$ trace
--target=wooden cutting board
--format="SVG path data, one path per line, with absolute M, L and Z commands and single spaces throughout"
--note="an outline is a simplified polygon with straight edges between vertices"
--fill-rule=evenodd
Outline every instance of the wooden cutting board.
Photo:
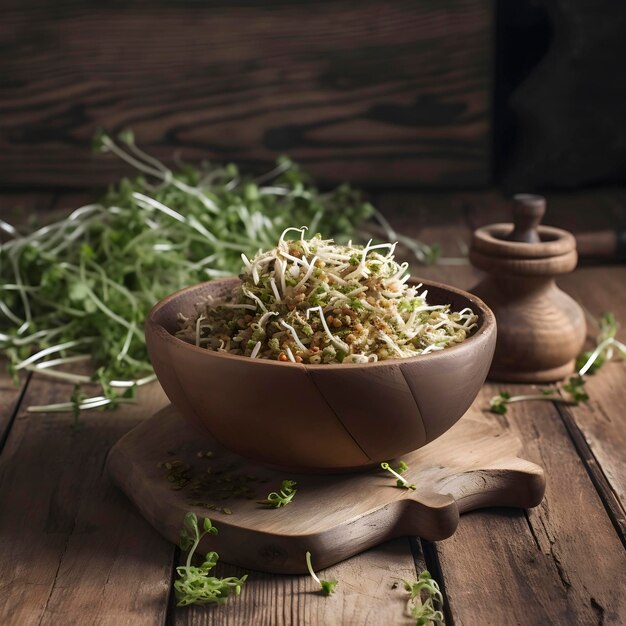
M 488 426 L 466 415 L 447 433 L 423 448 L 403 456 L 410 469 L 404 475 L 417 487 L 414 491 L 396 487 L 396 480 L 381 468 L 355 473 L 326 475 L 296 474 L 255 464 L 227 450 L 182 419 L 173 406 L 168 406 L 124 436 L 111 450 L 107 462 L 110 475 L 159 533 L 176 544 L 185 513 L 192 510 L 200 517 L 210 517 L 220 532 L 204 539 L 200 551 L 216 550 L 224 562 L 273 573 L 305 573 L 305 552 L 311 551 L 317 569 L 322 569 L 396 536 L 417 535 L 429 540 L 443 540 L 454 533 L 460 513 L 487 506 L 534 507 L 542 500 L 545 484 L 542 468 L 516 456 L 521 444 L 515 437 L 492 433 Z M 291 504 L 278 509 L 266 508 L 258 502 L 277 489 L 284 478 L 297 481 L 297 492 Z

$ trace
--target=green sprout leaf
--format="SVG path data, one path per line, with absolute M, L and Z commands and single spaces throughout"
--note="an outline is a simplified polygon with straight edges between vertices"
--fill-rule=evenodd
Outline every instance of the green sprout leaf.
M 264 504 L 271 508 L 278 508 L 283 507 L 291 503 L 297 491 L 294 487 L 295 487 L 297 483 L 291 480 L 283 480 L 278 491 L 269 493 L 266 499 L 258 503 Z
M 136 177 L 119 181 L 100 200 L 77 209 L 70 215 L 24 234 L 6 225 L 10 235 L 0 248 L 0 350 L 9 357 L 9 371 L 16 380 L 22 370 L 77 385 L 87 385 L 93 378 L 66 366 L 82 362 L 98 373 L 93 379 L 103 390 L 91 398 L 67 391 L 67 401 L 28 409 L 37 412 L 69 412 L 78 417 L 88 410 L 114 408 L 133 399 L 124 393 L 155 380 L 142 331 L 144 321 L 154 303 L 180 288 L 218 277 L 239 273 L 242 253 L 252 256 L 261 248 L 272 248 L 284 229 L 296 223 L 308 225 L 343 242 L 361 236 L 356 230 L 375 213 L 360 193 L 346 185 L 322 194 L 296 164 L 282 157 L 271 171 L 257 178 L 241 173 L 235 164 L 185 165 L 174 171 L 138 147 L 131 130 L 123 130 L 116 138 L 99 129 L 93 137 L 93 150 L 119 158 L 138 172 Z
M 118 134 L 118 140 L 123 143 L 129 145 L 134 145 L 135 141 L 134 134 L 131 129 L 125 129 Z
M 511 398 L 511 394 L 505 391 L 504 391 L 491 398 L 490 403 L 490 408 L 491 412 L 498 414 L 505 414 L 507 411 L 507 406 Z
M 178 606 L 187 606 L 193 604 L 224 604 L 232 594 L 239 595 L 244 584 L 247 579 L 247 574 L 240 578 L 234 577 L 220 578 L 208 575 L 218 562 L 219 555 L 213 551 L 206 554 L 204 560 L 200 566 L 193 566 L 192 561 L 201 539 L 207 534 L 216 535 L 217 531 L 210 519 L 204 518 L 202 526 L 203 530 L 199 530 L 197 516 L 192 512 L 187 512 L 180 533 L 180 546 L 183 551 L 188 551 L 186 564 L 176 568 L 178 578 L 174 583 L 175 594 Z
M 408 470 L 408 466 L 401 460 L 399 466 L 397 470 L 393 469 L 386 461 L 380 464 L 381 468 L 388 471 L 396 477 L 396 486 L 402 488 L 413 490 L 416 490 L 416 485 L 409 483 L 409 481 L 401 475 Z
M 538 394 L 512 396 L 509 392 L 504 391 L 491 398 L 489 406 L 491 412 L 499 414 L 505 414 L 509 404 L 517 402 L 535 400 L 546 400 L 554 402 L 575 405 L 589 400 L 589 396 L 585 388 L 585 375 L 593 374 L 605 363 L 611 360 L 616 354 L 621 358 L 626 360 L 626 346 L 615 338 L 619 327 L 613 313 L 607 312 L 602 315 L 598 323 L 599 331 L 597 338 L 597 344 L 594 350 L 581 353 L 576 362 L 577 374 L 569 378 L 567 382 L 557 385 L 556 389 L 540 389 Z M 560 396 L 554 396 L 558 389 Z
M 321 580 L 316 574 L 313 569 L 311 559 L 311 553 L 307 550 L 305 559 L 306 557 L 307 568 L 311 576 L 320 586 L 320 590 L 323 595 L 327 596 L 333 593 L 338 583 L 336 579 L 325 580 Z
M 436 626 L 445 626 L 445 622 L 443 614 L 439 607 L 443 607 L 443 597 L 437 582 L 433 579 L 428 571 L 423 571 L 419 576 L 417 581 L 403 581 L 404 587 L 409 594 L 409 598 L 407 602 L 407 611 L 412 618 L 415 619 L 417 626 L 425 626 L 430 623 Z

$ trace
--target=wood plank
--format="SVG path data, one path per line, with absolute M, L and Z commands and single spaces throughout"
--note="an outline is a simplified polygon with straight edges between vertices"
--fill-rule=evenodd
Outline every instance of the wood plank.
M 587 459 L 587 465 L 590 471 L 598 470 L 604 475 L 620 504 L 621 511 L 616 509 L 613 513 L 622 529 L 626 529 L 625 513 L 626 506 L 626 423 L 623 418 L 626 405 L 624 390 L 626 386 L 626 364 L 622 362 L 606 364 L 596 375 L 588 376 L 587 388 L 590 398 L 589 403 L 563 409 L 563 417 L 569 421 L 571 426 L 578 429 L 593 456 Z M 621 324 L 617 337 L 626 343 L 626 268 L 618 266 L 609 268 L 586 268 L 577 270 L 575 274 L 563 277 L 559 282 L 564 289 L 578 300 L 588 311 L 591 317 L 596 319 L 605 311 L 611 310 Z M 589 334 L 594 337 L 598 329 L 590 325 Z
M 396 489 L 394 477 L 383 476 L 377 466 L 366 472 L 337 475 L 302 474 L 269 468 L 232 453 L 207 433 L 202 433 L 188 424 L 174 407 L 169 406 L 135 428 L 110 450 L 107 467 L 115 483 L 123 489 L 154 528 L 175 544 L 178 540 L 181 525 L 187 511 L 208 516 L 222 529 L 217 537 L 208 537 L 200 547 L 206 550 L 208 544 L 229 563 L 275 573 L 306 573 L 304 555 L 307 550 L 315 554 L 318 567 L 327 567 L 391 538 L 413 534 L 430 539 L 442 539 L 454 533 L 460 513 L 487 506 L 537 506 L 543 495 L 545 480 L 541 468 L 517 456 L 522 443 L 504 434 L 494 438 L 492 428 L 465 416 L 440 438 L 421 449 L 403 454 L 402 458 L 410 467 L 403 476 L 417 487 L 413 490 Z M 270 491 L 277 488 L 286 476 L 297 482 L 297 494 L 292 505 L 271 512 L 257 503 Z M 188 468 L 189 479 L 173 488 L 161 465 L 164 459 Z M 234 497 L 224 486 L 224 482 L 245 488 L 249 497 Z M 198 449 L 212 451 L 212 459 L 198 459 Z M 203 480 L 208 470 L 215 478 Z M 241 481 L 249 475 L 254 479 Z
M 26 223 L 33 214 L 46 214 L 54 204 L 54 195 L 48 192 L 36 193 L 17 192 L 11 193 L 0 193 L 0 218 L 17 227 Z M 17 385 L 7 371 L 8 363 L 5 358 L 0 358 L 0 453 L 4 446 L 12 423 L 16 415 L 20 400 L 24 393 L 29 377 L 22 372 Z M 1 233 L 0 241 L 5 241 L 5 233 Z M 4 321 L 0 321 L 0 330 Z
M 246 0 L 204 2 L 96 4 L 87 0 L 69 0 L 53 10 L 46 1 L 4 2 L 0 42 L 6 53 L 2 58 L 0 184 L 8 185 L 88 186 L 109 183 L 128 171 L 116 159 L 91 156 L 88 145 L 98 126 L 114 131 L 133 126 L 139 141 L 158 157 L 171 160 L 173 151 L 179 149 L 186 160 L 230 160 L 263 167 L 286 152 L 322 180 L 338 182 L 346 179 L 371 185 L 484 185 L 490 181 L 490 99 L 493 4 L 490 0 L 450 0 L 422 3 L 402 0 L 392 3 L 370 0 L 359 3 L 357 12 L 351 0 L 252 3 Z
M 139 405 L 127 405 L 116 412 L 94 412 L 84 417 L 84 427 L 77 431 L 70 428 L 72 417 L 58 414 L 30 414 L 21 408 L 0 458 L 0 496 L 3 512 L 0 518 L 0 578 L 3 582 L 3 593 L 0 597 L 0 622 L 11 625 L 92 623 L 97 624 L 156 624 L 164 621 L 171 576 L 173 548 L 153 531 L 109 480 L 104 468 L 105 457 L 112 444 L 147 413 L 151 413 L 165 402 L 157 384 L 141 390 Z M 67 400 L 69 386 L 33 378 L 21 406 Z
M 401 537 L 319 572 L 320 577 L 326 579 L 336 578 L 339 582 L 333 595 L 324 598 L 317 592 L 318 586 L 309 576 L 279 576 L 242 569 L 220 563 L 216 569 L 219 576 L 240 576 L 248 572 L 249 577 L 240 597 L 221 607 L 192 607 L 174 609 L 171 622 L 175 626 L 249 626 L 286 626 L 294 624 L 305 626 L 321 625 L 328 626 L 341 626 L 345 624 L 356 624 L 364 626 L 379 626 L 386 623 L 407 624 L 415 623 L 405 613 L 406 595 L 401 584 L 394 588 L 394 584 L 402 579 L 415 579 L 416 571 L 409 540 Z
M 519 435 L 525 443 L 525 454 L 545 468 L 547 479 L 546 497 L 540 506 L 527 512 L 504 510 L 472 513 L 462 518 L 456 533 L 449 539 L 436 544 L 455 625 L 492 624 L 623 624 L 626 617 L 626 589 L 617 583 L 626 571 L 626 554 L 554 406 L 550 403 L 522 403 L 511 406 L 506 416 L 498 416 L 484 411 L 490 397 L 502 388 L 524 393 L 525 387 L 510 385 L 498 387 L 489 383 L 485 387 L 471 413 Z

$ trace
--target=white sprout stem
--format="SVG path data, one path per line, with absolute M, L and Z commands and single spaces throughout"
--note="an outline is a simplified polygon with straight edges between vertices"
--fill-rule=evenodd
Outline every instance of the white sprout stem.
M 269 317 L 278 315 L 278 312 L 270 311 L 269 311 L 265 313 L 259 318 L 259 322 L 258 322 L 260 327 L 263 328 L 269 318 Z
M 259 185 L 264 183 L 275 178 L 289 169 L 292 165 L 290 161 L 283 161 L 271 170 L 264 174 L 259 176 L 252 181 L 256 184 Z
M 245 296 L 250 298 L 251 299 L 255 300 L 263 312 L 266 313 L 267 309 L 263 302 L 254 294 L 252 293 L 248 290 L 244 288 L 242 288 L 242 290 Z
M 19 238 L 21 236 L 20 235 L 16 228 L 12 225 L 5 221 L 1 219 L 0 220 L 0 229 L 15 238 Z
M 126 143 L 127 147 L 139 158 L 141 158 L 149 165 L 154 167 L 164 173 L 171 172 L 163 163 L 154 157 L 148 154 L 136 145 L 133 140 L 133 142 Z
M 46 369 L 32 365 L 24 367 L 27 371 L 39 373 L 45 376 L 56 379 L 63 380 L 76 384 L 86 384 L 93 382 L 90 376 L 76 374 L 68 372 L 58 371 L 51 368 Z
M 136 402 L 132 399 L 128 398 L 121 398 L 109 399 L 103 396 L 97 396 L 88 399 L 78 404 L 77 409 L 82 410 L 90 410 L 105 406 L 114 402 L 117 404 L 127 404 Z M 27 412 L 32 413 L 42 413 L 71 412 L 76 408 L 75 404 L 70 402 L 45 405 L 28 406 Z
M 241 308 L 249 310 L 256 311 L 257 307 L 253 305 L 246 304 L 228 303 L 222 303 L 218 306 L 225 308 Z
M 58 366 L 59 365 L 84 361 L 91 360 L 91 355 L 85 354 L 80 355 L 76 355 L 72 356 L 53 359 L 36 364 L 34 366 L 38 371 Z
M 390 463 L 381 463 L 381 467 L 386 470 L 390 472 L 392 474 L 406 486 L 409 486 L 409 483 L 407 479 L 393 469 L 389 464 Z
M 257 341 L 250 355 L 251 358 L 256 358 L 260 350 L 262 343 L 261 345 L 261 341 Z
M 126 354 L 127 354 L 131 344 L 133 335 L 135 330 L 136 330 L 136 326 L 134 322 L 133 322 L 128 330 L 124 343 L 120 352 L 117 356 L 117 360 L 119 361 L 125 358 Z
M 562 403 L 567 404 L 576 404 L 576 402 L 551 393 L 552 394 L 532 394 L 513 396 L 507 399 L 504 403 L 507 404 L 524 401 L 549 401 Z
M 134 380 L 113 380 L 109 382 L 109 386 L 116 388 L 129 388 L 135 386 L 140 387 L 152 382 L 157 378 L 155 374 L 151 374 L 142 378 Z
M 294 356 L 289 346 L 286 347 L 286 352 L 288 357 L 291 362 L 295 363 L 296 361 Z
M 321 323 L 327 335 L 333 344 L 339 348 L 344 351 L 349 352 L 349 346 L 341 340 L 333 336 L 327 324 L 322 307 L 318 305 L 319 306 L 308 308 L 306 312 L 306 318 L 309 319 L 310 313 L 312 311 L 317 311 L 319 315 Z
M 11 254 L 10 261 L 14 269 L 15 281 L 18 286 L 18 291 L 24 307 L 25 321 L 17 331 L 20 336 L 29 327 L 32 320 L 30 302 L 24 287 L 16 260 Z
M 379 331 L 379 335 L 384 342 L 390 347 L 402 358 L 405 356 L 404 353 L 397 345 L 387 334 L 382 331 Z
M 138 170 L 162 180 L 164 179 L 164 172 L 160 169 L 154 169 L 146 164 L 141 162 L 131 155 L 119 148 L 116 143 L 111 140 L 110 138 L 105 136 L 102 140 L 103 144 L 112 152 L 117 156 Z
M 286 265 L 281 259 L 277 258 L 275 262 L 276 273 L 278 275 L 280 282 L 282 293 L 284 295 L 286 291 L 286 286 L 285 275 Z
M 0 300 L 0 311 L 9 319 L 14 323 L 21 326 L 25 321 L 16 316 L 9 308 L 4 301 Z
M 611 337 L 609 337 L 603 341 L 597 346 L 588 359 L 578 372 L 580 376 L 584 376 L 586 373 L 592 366 L 603 351 L 608 347 L 612 345 L 620 344 L 623 351 L 626 347 L 621 344 Z
M 315 264 L 319 258 L 316 256 L 314 256 L 310 263 L 310 265 L 303 278 L 297 283 L 295 287 L 296 291 L 305 285 L 305 284 L 309 279 L 313 273 L 315 269 Z
M 287 329 L 291 334 L 298 348 L 304 352 L 308 352 L 308 348 L 301 342 L 294 327 L 286 322 L 285 320 L 280 320 L 281 325 Z
M 2 341 L 10 342 L 12 346 L 24 346 L 35 341 L 37 341 L 43 337 L 47 337 L 49 339 L 63 332 L 67 329 L 67 325 L 56 328 L 52 328 L 43 330 L 39 330 L 31 335 L 27 335 L 26 337 L 12 337 L 0 333 L 0 337 Z M 17 323 L 21 324 L 21 320 Z
M 187 223 L 187 219 L 182 215 L 156 200 L 139 192 L 133 192 L 132 197 L 141 205 L 148 205 L 141 208 L 145 208 L 150 207 L 158 210 L 172 218 L 182 223 Z
M 62 343 L 57 345 L 46 348 L 34 354 L 17 364 L 15 368 L 16 370 L 20 370 L 48 355 L 51 354 L 75 347 L 84 343 L 96 341 L 97 337 L 88 337 Z
M 302 237 L 304 232 L 307 228 L 308 227 L 304 226 L 300 228 L 294 227 L 289 227 L 284 230 L 280 236 L 279 241 L 279 246 L 281 243 L 285 243 L 285 239 L 284 238 L 286 233 L 290 231 L 295 231 L 301 233 Z
M 276 302 L 278 303 L 282 301 L 282 299 L 278 291 L 278 289 L 274 278 L 273 275 L 270 279 L 270 285 L 272 290 L 275 297 Z
M 200 345 L 200 337 L 201 323 L 206 317 L 202 314 L 200 315 L 199 315 L 196 321 L 195 328 L 195 344 L 198 348 Z
M 308 570 L 313 579 L 317 582 L 317 584 L 321 585 L 321 582 L 319 578 L 314 571 L 312 566 L 311 559 L 311 553 L 307 551 L 306 554 L 306 561 Z

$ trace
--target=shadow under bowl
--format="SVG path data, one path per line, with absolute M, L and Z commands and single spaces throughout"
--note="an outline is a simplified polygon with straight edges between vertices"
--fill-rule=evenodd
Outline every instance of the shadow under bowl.
M 146 341 L 155 372 L 169 399 L 184 417 L 209 433 L 214 439 L 234 452 L 258 462 L 301 472 L 340 472 L 370 467 L 426 445 L 452 427 L 471 405 L 487 376 L 496 343 L 496 323 L 493 313 L 479 298 L 456 288 L 425 280 L 429 304 L 451 304 L 454 311 L 469 307 L 478 315 L 478 328 L 464 342 L 443 350 L 405 359 L 396 359 L 363 364 L 328 364 L 310 365 L 280 362 L 215 352 L 184 342 L 173 335 L 178 330 L 177 314 L 193 315 L 195 303 L 210 294 L 217 297 L 225 295 L 240 281 L 236 277 L 206 282 L 183 289 L 162 300 L 152 309 L 146 322 Z

